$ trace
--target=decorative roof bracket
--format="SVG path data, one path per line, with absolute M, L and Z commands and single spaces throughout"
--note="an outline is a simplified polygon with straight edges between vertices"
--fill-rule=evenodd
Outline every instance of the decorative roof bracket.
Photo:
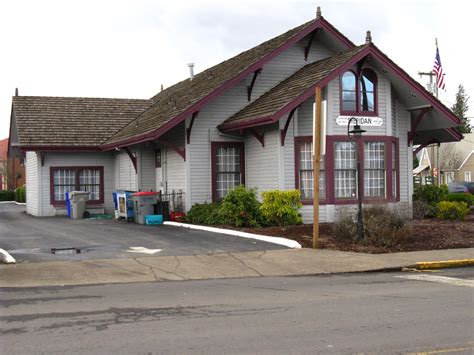
M 288 128 L 291 121 L 297 108 L 298 107 L 296 107 L 292 109 L 289 114 L 286 122 L 285 125 L 284 129 L 280 129 L 281 146 L 284 146 L 285 142 L 285 140 Z
M 123 148 L 128 155 L 134 167 L 135 171 L 136 174 L 137 172 L 137 158 L 135 154 L 130 151 L 129 147 L 125 147 Z
M 262 69 L 261 68 L 254 71 L 252 80 L 250 86 L 247 86 L 247 90 L 248 100 L 249 102 L 251 100 L 251 96 L 253 88 L 254 87 L 257 76 L 261 73 Z
M 317 33 L 319 29 L 319 27 L 312 32 L 307 46 L 304 47 L 304 60 L 307 61 L 311 47 L 312 43 L 314 40 L 315 36 Z
M 157 142 L 173 150 L 184 159 L 185 162 L 186 160 L 185 148 L 181 148 L 169 141 L 161 139 L 158 139 Z
M 264 132 L 260 133 L 254 129 L 249 129 L 250 133 L 261 143 L 262 147 L 264 147 Z
M 407 145 L 409 146 L 413 140 L 415 133 L 416 130 L 422 120 L 425 116 L 425 115 L 431 108 L 432 107 L 428 107 L 421 109 L 421 111 L 420 112 L 414 121 L 412 119 L 411 126 L 411 131 L 409 132 L 408 133 Z
M 190 124 L 186 131 L 187 137 L 187 144 L 190 144 L 190 139 L 191 133 L 195 118 L 196 118 L 199 112 L 200 111 L 195 111 L 192 115 Z

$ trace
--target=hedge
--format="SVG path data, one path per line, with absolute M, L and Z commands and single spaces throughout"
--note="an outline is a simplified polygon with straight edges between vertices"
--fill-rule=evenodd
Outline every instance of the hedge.
M 14 191 L 6 190 L 0 190 L 0 201 L 14 201 L 15 199 L 15 195 Z

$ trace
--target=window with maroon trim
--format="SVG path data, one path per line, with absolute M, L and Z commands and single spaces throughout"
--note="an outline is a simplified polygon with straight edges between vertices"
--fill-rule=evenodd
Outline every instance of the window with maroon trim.
M 371 198 L 385 198 L 386 175 L 385 164 L 386 154 L 385 142 L 373 141 L 368 142 L 364 142 L 364 196 Z
M 312 137 L 298 137 L 295 148 L 296 150 L 296 169 L 297 177 L 296 181 L 297 183 L 296 187 L 300 190 L 302 202 L 312 200 L 314 195 L 313 176 L 313 146 Z M 319 183 L 319 200 L 326 200 L 325 171 L 325 166 L 324 155 L 321 159 Z
M 50 167 L 51 193 L 51 204 L 56 205 L 65 205 L 65 193 L 73 191 L 86 191 L 90 192 L 89 199 L 89 204 L 100 204 L 104 202 L 104 198 L 103 167 Z
M 231 189 L 237 186 L 245 183 L 244 178 L 245 169 L 244 168 L 244 147 L 243 143 L 237 142 L 212 142 L 212 165 L 213 199 L 215 201 L 219 201 L 223 199 Z
M 351 115 L 355 115 L 359 114 L 364 115 L 376 115 L 377 111 L 376 98 L 377 100 L 377 78 L 375 72 L 370 69 L 366 68 L 361 71 L 359 75 L 352 71 L 346 71 L 341 77 L 340 82 L 341 114 Z

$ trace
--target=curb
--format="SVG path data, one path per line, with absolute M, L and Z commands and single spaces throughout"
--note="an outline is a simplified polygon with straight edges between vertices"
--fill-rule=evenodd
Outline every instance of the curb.
M 457 267 L 474 266 L 474 259 L 461 259 L 459 260 L 436 261 L 432 262 L 418 262 L 413 266 L 417 269 L 424 270 L 431 269 L 435 269 L 450 268 Z
M 298 249 L 302 248 L 300 244 L 296 241 L 284 238 L 278 237 L 273 237 L 255 234 L 237 231 L 233 230 L 210 227 L 198 225 L 188 224 L 177 222 L 166 221 L 162 224 L 166 225 L 206 231 L 214 233 L 218 233 L 223 234 L 245 238 L 259 240 L 271 243 L 285 246 L 289 248 Z
M 3 263 L 8 264 L 12 264 L 16 263 L 16 261 L 8 252 L 3 249 L 0 249 L 0 261 Z
M 26 203 L 22 203 L 14 201 L 0 201 L 0 204 L 10 204 L 23 205 L 21 206 L 26 205 Z

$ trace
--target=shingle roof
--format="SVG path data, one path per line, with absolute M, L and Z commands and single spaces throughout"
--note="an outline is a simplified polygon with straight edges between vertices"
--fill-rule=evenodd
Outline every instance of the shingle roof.
M 121 128 L 145 110 L 152 104 L 150 100 L 62 97 L 20 96 L 13 96 L 13 108 L 17 126 L 19 143 L 21 147 L 34 146 L 42 146 L 97 147 L 109 138 Z
M 151 98 L 155 104 L 135 120 L 126 126 L 111 138 L 107 143 L 108 144 L 124 140 L 128 138 L 137 136 L 151 132 L 158 129 L 166 123 L 185 111 L 220 87 L 228 81 L 232 79 L 295 36 L 318 21 L 325 21 L 322 19 L 318 20 L 313 20 L 288 31 L 281 35 L 267 41 L 234 57 L 204 71 L 194 76 L 193 80 L 186 79 L 170 87 Z M 325 22 L 325 26 L 332 26 Z
M 220 125 L 219 128 L 228 128 L 257 119 L 266 117 L 270 117 L 276 113 L 314 85 L 321 80 L 325 78 L 334 70 L 338 68 L 364 49 L 368 45 L 362 45 L 325 59 L 306 65 L 294 74 L 290 76 L 258 98 L 253 102 L 229 118 Z

